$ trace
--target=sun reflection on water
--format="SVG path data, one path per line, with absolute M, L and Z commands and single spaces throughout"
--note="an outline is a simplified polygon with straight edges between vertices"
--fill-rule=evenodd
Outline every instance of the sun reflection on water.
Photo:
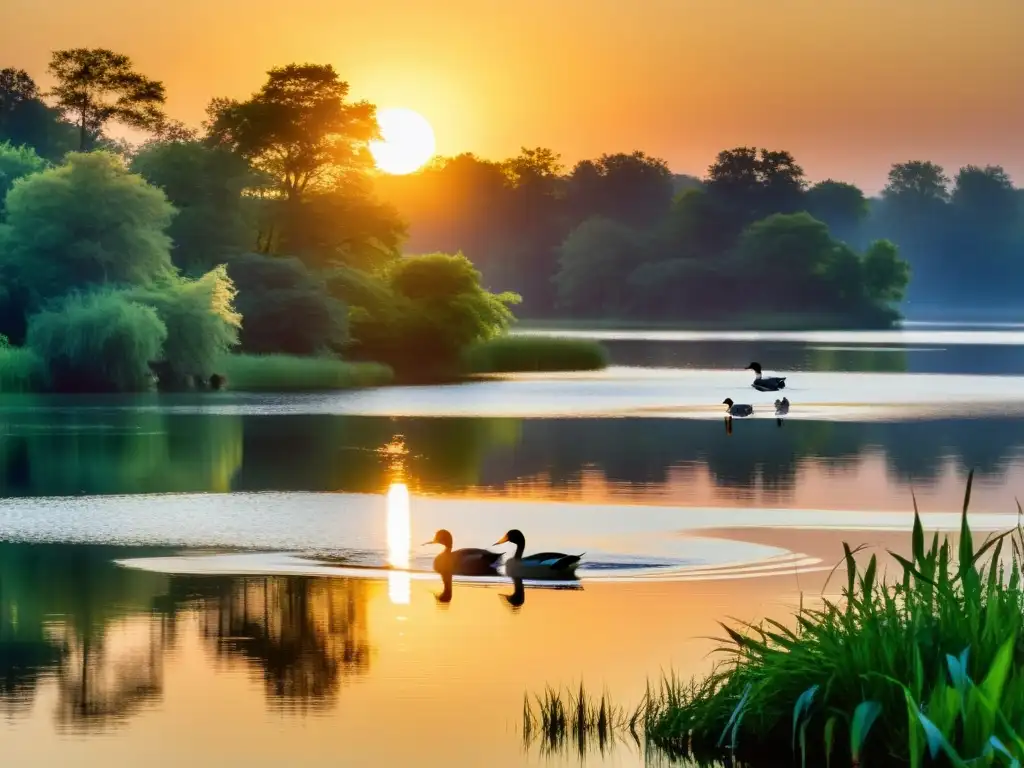
M 388 563 L 394 569 L 389 575 L 389 598 L 393 604 L 406 604 L 410 602 L 411 585 L 408 570 L 410 563 L 411 535 L 409 491 L 404 482 L 393 482 L 388 489 L 386 498 Z

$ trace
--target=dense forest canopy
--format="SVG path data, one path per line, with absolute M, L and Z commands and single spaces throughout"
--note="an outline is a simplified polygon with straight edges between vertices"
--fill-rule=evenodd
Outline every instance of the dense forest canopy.
M 908 298 L 1011 304 L 1024 250 L 1022 196 L 1000 167 L 964 167 L 952 178 L 932 162 L 914 161 L 894 165 L 882 196 L 870 200 L 855 186 L 834 179 L 812 184 L 788 151 L 741 146 L 720 152 L 702 179 L 673 173 L 664 161 L 640 151 L 610 153 L 567 167 L 553 149 L 535 146 L 499 163 L 469 155 L 436 159 L 415 174 L 389 177 L 374 170 L 368 146 L 379 134 L 374 105 L 349 100 L 349 86 L 330 65 L 294 64 L 272 68 L 247 99 L 212 98 L 203 128 L 194 130 L 165 115 L 163 85 L 137 71 L 130 58 L 102 48 L 55 51 L 48 71 L 57 84 L 45 94 L 28 72 L 0 69 L 0 331 L 15 344 L 36 342 L 53 375 L 66 380 L 95 353 L 87 327 L 136 328 L 145 338 L 119 340 L 130 361 L 118 386 L 135 387 L 155 362 L 171 380 L 209 375 L 217 355 L 228 350 L 328 354 L 380 361 L 409 372 L 453 365 L 466 345 L 501 334 L 513 320 L 508 308 L 522 300 L 522 316 L 683 321 L 799 313 L 848 325 L 888 326 Z M 150 139 L 136 147 L 110 137 L 115 123 L 149 131 Z

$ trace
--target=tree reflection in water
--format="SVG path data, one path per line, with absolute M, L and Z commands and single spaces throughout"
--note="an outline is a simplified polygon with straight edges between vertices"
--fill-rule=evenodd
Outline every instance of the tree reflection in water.
M 305 577 L 235 578 L 217 598 L 205 600 L 200 610 L 203 635 L 215 641 L 216 652 L 221 655 L 239 656 L 259 666 L 271 702 L 289 708 L 328 708 L 334 703 L 342 678 L 368 672 L 371 653 L 366 619 L 369 583 L 358 579 L 317 579 Z

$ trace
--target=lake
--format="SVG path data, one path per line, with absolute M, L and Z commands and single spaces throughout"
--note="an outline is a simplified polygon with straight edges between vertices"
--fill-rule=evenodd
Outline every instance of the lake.
M 187 397 L 0 397 L 0 744 L 10 765 L 280 766 L 285 765 L 579 766 L 578 747 L 523 739 L 523 696 L 581 684 L 632 707 L 664 670 L 687 676 L 708 670 L 722 621 L 785 617 L 803 600 L 839 590 L 827 579 L 846 542 L 905 549 L 916 497 L 928 529 L 955 530 L 967 472 L 976 469 L 971 521 L 978 531 L 999 531 L 1016 524 L 1016 496 L 1024 494 L 1024 325 L 915 326 L 897 332 L 823 333 L 573 332 L 605 339 L 614 367 L 600 373 L 493 377 L 473 384 L 286 396 L 211 393 Z M 506 579 L 457 579 L 448 592 L 430 566 L 438 547 L 420 545 L 442 527 L 452 530 L 456 546 L 489 546 L 513 526 L 526 532 L 527 549 L 585 553 L 577 584 L 515 586 Z M 756 393 L 745 365 L 754 360 L 788 377 L 789 416 L 775 419 L 772 393 Z M 583 752 L 586 765 L 643 766 L 646 758 L 629 739 Z M 754 405 L 754 417 L 725 424 L 723 398 Z

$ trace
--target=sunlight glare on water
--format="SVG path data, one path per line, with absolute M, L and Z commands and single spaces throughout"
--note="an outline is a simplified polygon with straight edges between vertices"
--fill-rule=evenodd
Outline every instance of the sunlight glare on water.
M 393 604 L 408 604 L 410 600 L 410 576 L 409 572 L 411 541 L 409 490 L 405 483 L 395 482 L 389 486 L 386 499 L 388 563 L 393 569 L 400 569 L 389 574 L 389 598 Z

